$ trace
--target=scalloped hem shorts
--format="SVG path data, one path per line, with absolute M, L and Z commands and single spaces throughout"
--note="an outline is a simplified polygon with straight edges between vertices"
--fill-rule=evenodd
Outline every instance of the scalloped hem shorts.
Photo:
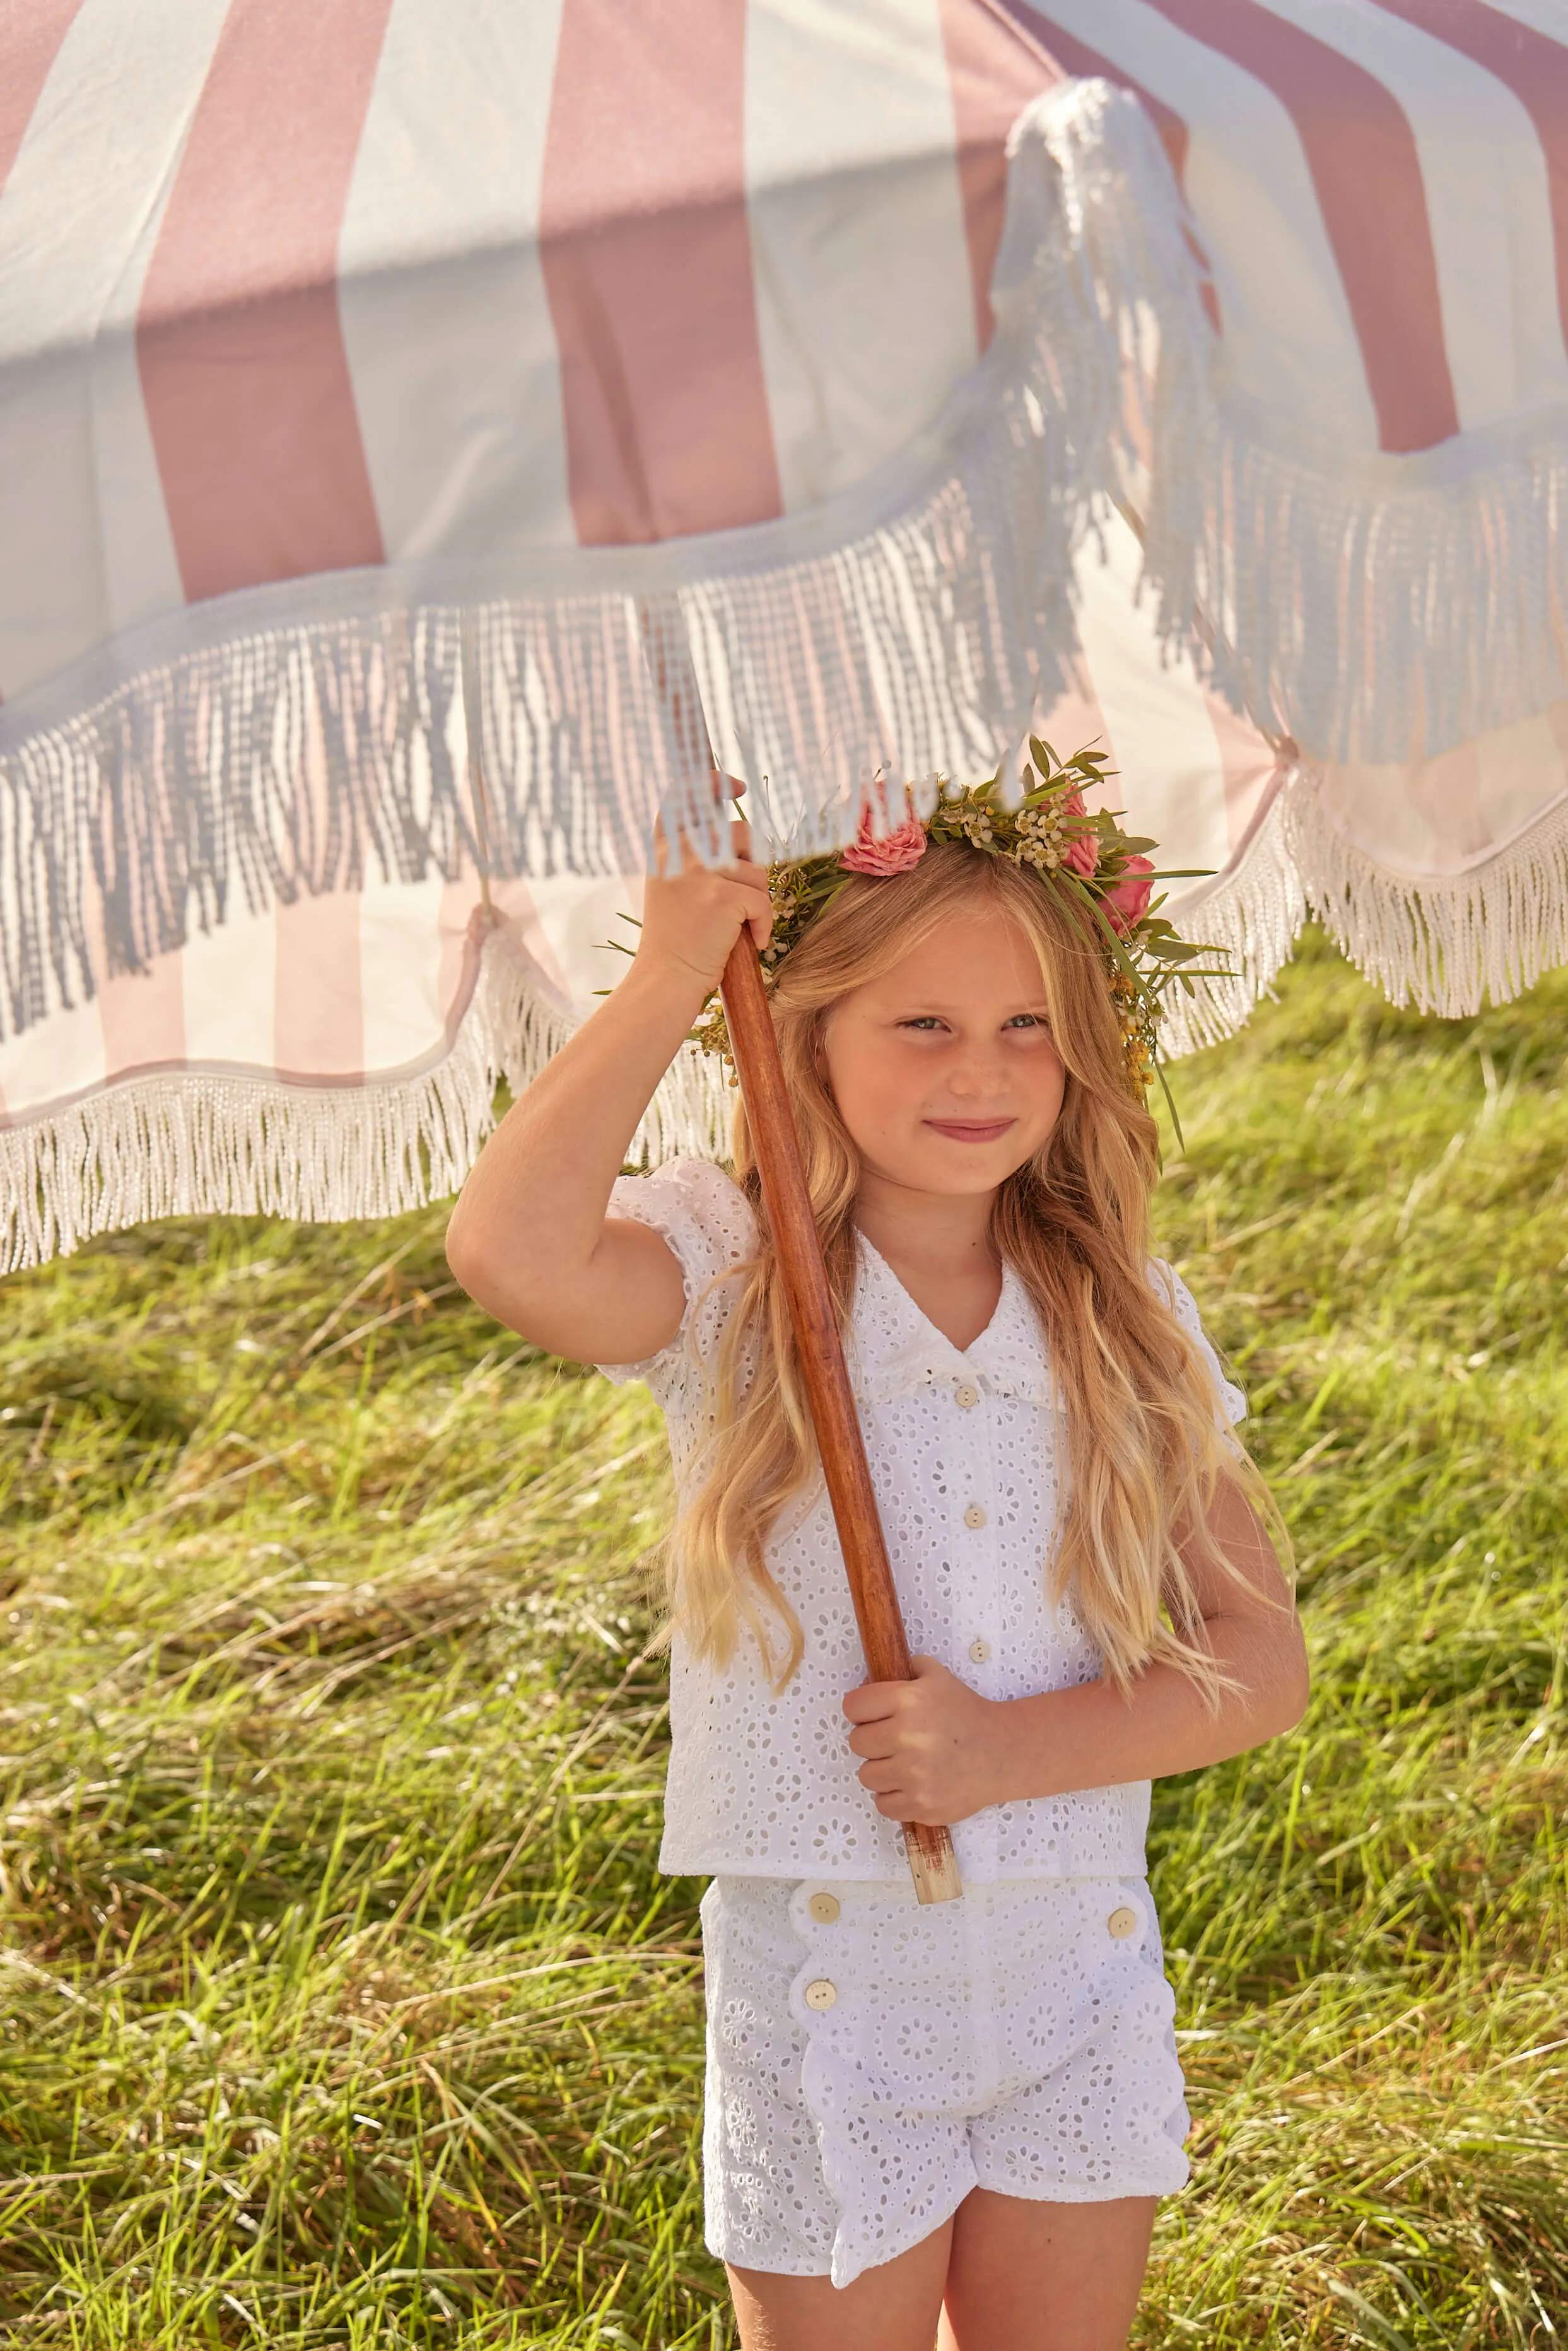
M 976 2186 L 1024 2199 L 1072 2203 L 1172 2193 L 1185 2183 L 1187 2117 L 1155 1907 L 1145 1878 L 1038 1879 L 970 1887 L 954 1903 L 921 1907 L 909 1882 L 796 1882 L 719 1876 L 703 1900 L 708 2049 L 704 2137 L 706 2244 L 717 2259 L 769 2273 L 829 2276 L 839 2288 L 910 2249 L 944 2223 Z

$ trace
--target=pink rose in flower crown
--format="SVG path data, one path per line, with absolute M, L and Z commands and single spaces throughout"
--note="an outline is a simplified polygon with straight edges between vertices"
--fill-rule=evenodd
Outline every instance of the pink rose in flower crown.
M 1099 844 L 1097 836 L 1091 831 L 1071 838 L 1061 852 L 1061 864 L 1085 880 L 1092 877 L 1097 870 L 1099 860 Z M 1069 818 L 1082 819 L 1087 816 L 1081 791 L 1075 790 L 1061 802 L 1061 813 Z
M 1124 935 L 1133 929 L 1146 913 L 1153 892 L 1153 883 L 1148 878 L 1155 871 L 1151 860 L 1142 854 L 1128 857 L 1124 872 L 1102 902 L 1108 918 L 1114 928 Z
M 873 837 L 872 811 L 865 811 L 854 843 L 841 854 L 840 863 L 845 870 L 874 878 L 886 878 L 912 870 L 924 855 L 927 845 L 926 831 L 918 817 L 911 814 L 904 824 L 880 839 Z

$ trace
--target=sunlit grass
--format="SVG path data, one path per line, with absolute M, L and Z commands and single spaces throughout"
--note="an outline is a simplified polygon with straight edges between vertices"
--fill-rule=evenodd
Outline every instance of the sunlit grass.
M 695 2165 L 701 2042 L 695 1884 L 655 1875 L 664 1677 L 648 1659 L 637 1562 L 668 1505 L 657 1419 L 646 1399 L 518 1349 L 451 1291 L 434 1213 L 382 1228 L 321 1231 L 228 1222 L 154 1228 L 8 1284 L 0 1392 L 4 1938 L 0 1964 L 0 2340 L 77 2346 L 727 2344 L 719 2277 L 702 2249 Z M 1178 1073 L 1186 1145 L 1164 1194 L 1162 1231 L 1260 1408 L 1252 1434 L 1296 1532 L 1317 1687 L 1301 1734 L 1250 1759 L 1158 1790 L 1153 1855 L 1191 2084 L 1197 2177 L 1163 2215 L 1143 2339 L 1209 2345 L 1542 2346 L 1568 2329 L 1568 1899 L 1562 1845 L 1567 1465 L 1565 981 L 1472 1023 L 1397 1015 L 1321 950 L 1290 971 L 1248 1035 Z

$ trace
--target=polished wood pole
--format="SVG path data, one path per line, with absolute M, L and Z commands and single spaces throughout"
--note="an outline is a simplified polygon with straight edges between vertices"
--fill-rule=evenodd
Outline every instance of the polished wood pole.
M 809 1404 L 870 1677 L 878 1681 L 911 1679 L 910 1655 L 841 1343 L 794 1122 L 758 955 L 748 932 L 743 931 L 728 960 L 720 991 L 765 1203 L 791 1314 Z M 954 1899 L 962 1891 L 948 1829 L 906 1822 L 903 1830 L 911 1875 L 922 1904 Z

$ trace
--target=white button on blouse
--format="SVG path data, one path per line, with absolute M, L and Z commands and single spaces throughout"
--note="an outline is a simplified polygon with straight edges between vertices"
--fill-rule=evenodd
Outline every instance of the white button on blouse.
M 1043 1338 L 1031 1301 L 1009 1268 L 991 1325 L 960 1352 L 928 1322 L 875 1250 L 862 1241 L 846 1354 L 911 1650 L 934 1656 L 956 1675 L 995 1655 L 986 1694 L 1003 1700 L 1093 1680 L 1102 1663 L 1070 1604 L 1049 1598 L 1048 1571 L 1066 1472 Z M 661 1867 L 678 1874 L 719 1873 L 804 1880 L 907 1879 L 901 1834 L 859 1782 L 841 1700 L 867 1677 L 830 1505 L 821 1487 L 787 1510 L 768 1539 L 768 1564 L 801 1621 L 803 1662 L 781 1693 L 769 1686 L 755 1640 L 745 1633 L 725 1671 L 696 1662 L 678 1636 L 672 1648 L 671 1751 Z M 704 1161 L 677 1161 L 614 1185 L 611 1212 L 661 1232 L 683 1270 L 688 1307 L 680 1334 L 645 1364 L 605 1367 L 612 1379 L 644 1378 L 665 1414 L 677 1478 L 686 1479 L 710 1425 L 706 1373 L 736 1291 L 719 1278 L 751 1255 L 755 1229 L 747 1198 L 722 1170 Z M 967 1884 L 1007 1878 L 1142 1875 L 1149 1790 L 1145 1782 L 990 1806 L 953 1830 L 960 1872 Z M 1218 1402 L 1233 1420 L 1246 1409 L 1239 1392 L 1225 1385 L 1187 1292 L 1167 1268 L 1153 1267 L 1150 1277 L 1209 1362 Z M 952 1541 L 956 1516 L 991 1531 L 986 1544 Z M 967 1389 L 986 1398 L 986 1410 L 954 1413 L 953 1401 Z M 988 1643 L 975 1639 L 976 1622 L 992 1626 Z

